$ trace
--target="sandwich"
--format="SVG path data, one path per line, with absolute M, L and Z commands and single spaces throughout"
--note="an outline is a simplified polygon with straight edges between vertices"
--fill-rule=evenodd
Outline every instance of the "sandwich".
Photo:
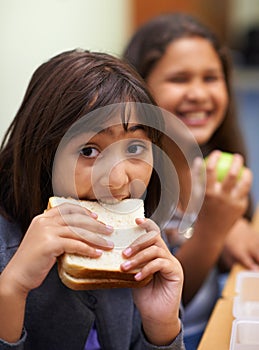
M 98 220 L 106 224 L 114 227 L 114 231 L 106 238 L 114 242 L 114 248 L 108 251 L 104 251 L 100 257 L 96 258 L 92 258 L 75 254 L 70 254 L 66 253 L 58 258 L 58 271 L 61 281 L 68 287 L 75 290 L 83 290 L 109 288 L 129 288 L 140 287 L 145 285 L 152 279 L 152 275 L 141 281 L 136 281 L 134 276 L 139 270 L 136 269 L 129 272 L 125 272 L 120 269 L 120 265 L 124 262 L 125 258 L 123 256 L 122 251 L 132 243 L 136 239 L 146 232 L 135 223 L 135 218 L 139 218 L 144 217 L 144 205 L 142 199 L 127 199 L 114 204 L 100 203 L 96 201 L 76 200 L 76 199 L 60 197 L 51 197 L 49 200 L 48 208 L 54 207 L 66 202 L 82 206 L 95 213 L 98 214 Z

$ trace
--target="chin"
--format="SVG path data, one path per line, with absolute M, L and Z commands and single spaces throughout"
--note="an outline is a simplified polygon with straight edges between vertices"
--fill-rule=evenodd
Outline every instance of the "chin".
M 193 135 L 195 139 L 199 146 L 203 146 L 208 143 L 210 139 L 212 136 L 212 134 L 208 135 L 209 134 L 203 135 L 201 133 L 197 133 L 193 132 Z

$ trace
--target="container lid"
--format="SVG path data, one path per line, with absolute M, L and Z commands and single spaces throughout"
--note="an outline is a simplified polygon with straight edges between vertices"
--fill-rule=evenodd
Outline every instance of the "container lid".
M 259 272 L 249 271 L 245 271 L 237 274 L 236 286 L 235 290 L 237 295 L 234 297 L 233 308 L 233 315 L 235 318 L 246 319 L 259 319 Z

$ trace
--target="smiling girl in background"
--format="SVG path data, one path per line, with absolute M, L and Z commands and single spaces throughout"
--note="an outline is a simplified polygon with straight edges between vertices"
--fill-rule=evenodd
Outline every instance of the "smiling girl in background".
M 192 237 L 180 243 L 180 235 L 176 228 L 172 229 L 181 219 L 181 213 L 184 213 L 186 200 L 183 195 L 180 199 L 178 215 L 172 218 L 171 228 L 167 230 L 168 237 L 176 254 L 183 266 L 185 277 L 183 293 L 183 302 L 185 306 L 185 341 L 187 349 L 196 349 L 218 295 L 218 262 L 223 262 L 225 268 L 229 268 L 235 262 L 240 262 L 249 268 L 257 269 L 259 262 L 259 238 L 250 225 L 251 209 L 248 205 L 252 178 L 251 171 L 246 168 L 239 180 L 239 173 L 246 157 L 244 145 L 234 108 L 230 78 L 230 66 L 226 50 L 221 46 L 217 38 L 208 28 L 191 16 L 178 13 L 158 16 L 145 24 L 135 33 L 127 46 L 123 55 L 126 61 L 132 65 L 145 80 L 158 105 L 179 118 L 189 129 L 196 139 L 202 150 L 204 157 L 209 155 L 206 165 L 207 181 L 204 202 L 194 225 Z M 221 151 L 234 153 L 232 165 L 223 182 L 217 181 L 216 169 Z M 165 139 L 164 143 L 169 154 L 171 149 L 172 158 L 177 170 L 182 189 L 188 187 L 186 180 L 186 166 L 182 160 L 173 159 L 174 150 L 171 140 Z

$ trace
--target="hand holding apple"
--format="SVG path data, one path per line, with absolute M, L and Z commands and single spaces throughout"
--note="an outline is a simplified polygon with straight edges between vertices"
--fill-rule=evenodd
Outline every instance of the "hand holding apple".
M 222 182 L 226 176 L 230 169 L 233 159 L 233 154 L 225 152 L 221 152 L 221 154 L 218 160 L 216 168 L 217 177 L 217 181 Z M 242 167 L 239 174 L 239 178 L 241 177 L 244 167 Z M 206 157 L 205 159 L 205 163 L 207 161 L 208 157 Z

